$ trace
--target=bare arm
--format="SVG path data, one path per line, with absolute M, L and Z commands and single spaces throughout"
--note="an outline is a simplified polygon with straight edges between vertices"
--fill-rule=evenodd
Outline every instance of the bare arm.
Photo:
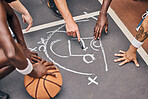
M 65 21 L 66 25 L 66 30 L 68 35 L 71 36 L 76 37 L 77 36 L 78 37 L 78 41 L 80 41 L 80 35 L 78 27 L 73 18 L 69 10 L 67 5 L 66 0 L 54 0 L 56 5 L 60 12 L 62 16 Z
M 6 2 L 5 4 L 6 12 L 8 12 L 9 10 L 8 17 L 8 22 L 11 29 L 15 35 L 18 43 L 22 46 L 23 49 L 26 49 L 27 47 L 25 42 L 24 39 L 23 35 L 19 21 L 17 17 L 11 8 Z
M 27 66 L 27 61 L 25 57 L 25 55 L 24 55 L 22 50 L 16 46 L 16 44 L 13 39 L 12 40 L 11 34 L 8 28 L 7 22 L 7 14 L 9 17 L 8 18 L 12 16 L 9 16 L 9 14 L 10 13 L 6 13 L 6 10 L 4 6 L 4 5 L 8 4 L 4 1 L 0 1 L 0 25 L 1 29 L 0 27 L 0 45 L 4 52 L 4 53 L 8 59 L 11 64 L 19 69 L 25 69 Z
M 35 60 L 36 62 L 41 60 L 41 58 L 37 56 L 37 53 L 29 51 L 27 48 L 23 35 L 21 27 L 19 21 L 17 17 L 13 11 L 10 7 L 9 5 L 5 5 L 7 6 L 7 11 L 11 11 L 11 17 L 9 17 L 8 22 L 12 30 L 15 35 L 18 42 L 22 47 L 23 50 L 27 58 L 29 58 L 32 63 L 34 63 Z
M 20 45 L 19 47 L 19 44 L 16 44 L 12 37 L 10 32 L 8 28 L 7 21 L 8 19 L 10 22 L 9 21 L 10 25 L 10 26 L 15 28 L 16 27 L 12 25 L 16 25 L 16 24 L 18 21 L 15 22 L 14 20 L 15 20 L 18 18 L 13 15 L 15 15 L 11 8 L 9 6 L 4 0 L 2 1 L 0 0 L 0 28 L 1 26 L 0 31 L 0 47 L 3 51 L 6 57 L 12 66 L 13 66 L 19 69 L 20 70 L 24 70 L 27 66 L 28 68 L 28 63 L 23 51 Z M 33 70 L 27 75 L 34 77 L 41 77 L 46 74 L 48 74 L 54 76 L 56 75 L 54 74 L 53 74 L 47 70 L 54 69 L 56 68 L 53 65 L 53 63 L 49 63 L 44 60 L 41 61 L 35 64 L 33 64 Z M 29 64 L 30 66 L 32 65 L 30 64 Z
M 22 4 L 19 0 L 17 0 L 8 4 L 10 5 L 10 6 L 17 11 L 22 14 L 23 22 L 26 23 L 27 22 L 28 23 L 28 27 L 26 28 L 26 32 L 27 31 L 31 28 L 33 24 L 33 20 L 29 12 L 28 11 Z
M 104 27 L 105 27 L 105 31 L 107 34 L 108 28 L 108 22 L 107 15 L 107 11 L 112 0 L 103 0 L 103 2 L 99 16 L 94 29 L 94 37 L 95 39 L 99 39 L 100 38 Z
M 118 65 L 123 65 L 129 62 L 134 61 L 135 64 L 138 68 L 140 66 L 139 63 L 138 63 L 136 58 L 137 58 L 136 54 L 137 48 L 132 45 L 131 44 L 128 50 L 129 51 L 123 52 L 125 51 L 118 51 L 122 53 L 123 54 L 115 54 L 115 56 L 123 57 L 115 60 L 114 59 L 115 62 L 122 61 L 124 61 Z M 142 23 L 140 28 L 137 33 L 135 38 L 139 41 L 142 42 L 146 39 L 148 38 L 148 16 L 147 16 Z

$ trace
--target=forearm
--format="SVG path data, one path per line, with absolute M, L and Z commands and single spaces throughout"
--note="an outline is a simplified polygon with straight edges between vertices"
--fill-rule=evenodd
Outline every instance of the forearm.
M 18 12 L 22 14 L 28 14 L 29 12 L 28 11 L 22 4 L 19 0 L 17 0 L 8 4 L 10 5 L 10 6 Z
M 139 29 L 137 33 L 135 38 L 139 41 L 141 42 L 145 42 L 144 41 L 148 36 L 148 16 L 147 16 L 142 23 L 142 24 Z
M 21 47 L 18 47 L 15 42 L 11 36 L 11 34 L 8 28 L 7 21 L 7 19 L 11 18 L 12 12 L 12 10 L 5 1 L 1 1 L 3 2 L 0 1 L 0 12 L 1 12 L 0 17 L 0 36 L 1 34 L 0 39 L 0 44 L 1 48 L 3 51 L 6 57 L 11 64 L 16 67 L 20 69 L 24 69 L 27 65 L 27 61 L 25 56 L 24 55 L 23 51 L 22 51 Z
M 54 0 L 56 5 L 60 12 L 62 16 L 66 23 L 67 22 L 71 20 L 73 20 L 72 16 L 69 10 L 67 5 L 66 0 Z
M 148 17 L 146 17 L 144 21 L 142 23 L 136 35 L 135 39 L 141 42 L 144 42 L 145 38 L 146 40 L 148 36 Z M 135 47 L 131 44 L 129 49 L 133 51 L 131 52 L 135 52 L 135 54 L 138 48 Z
M 27 48 L 23 35 L 21 27 L 18 19 L 14 12 L 13 11 L 13 16 L 12 14 L 11 18 L 8 19 L 8 22 L 11 29 L 15 35 L 16 38 L 18 43 L 22 46 L 23 49 L 26 49 Z
M 106 14 L 112 0 L 103 0 L 103 2 L 100 13 L 102 14 Z

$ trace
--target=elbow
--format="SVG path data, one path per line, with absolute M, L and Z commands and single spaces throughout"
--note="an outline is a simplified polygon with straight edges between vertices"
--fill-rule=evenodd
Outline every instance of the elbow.
M 12 48 L 7 49 L 6 53 L 5 53 L 7 58 L 9 58 L 7 59 L 11 61 L 15 60 L 16 56 L 16 52 L 14 47 L 10 47 Z

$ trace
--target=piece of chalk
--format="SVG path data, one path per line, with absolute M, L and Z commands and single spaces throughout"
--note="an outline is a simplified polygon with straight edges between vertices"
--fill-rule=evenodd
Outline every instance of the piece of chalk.
M 79 43 L 82 49 L 85 49 L 85 45 L 84 41 L 80 38 L 80 42 Z
M 82 42 L 80 41 L 79 43 L 82 49 L 84 49 Z

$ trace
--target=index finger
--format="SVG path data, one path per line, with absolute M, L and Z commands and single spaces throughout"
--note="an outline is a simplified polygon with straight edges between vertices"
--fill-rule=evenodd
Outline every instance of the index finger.
M 101 36 L 102 32 L 104 26 L 100 28 L 99 33 L 98 40 Z
M 80 34 L 78 29 L 76 32 L 79 43 L 80 41 Z
M 32 55 L 32 57 L 37 59 L 37 60 L 41 61 L 43 59 L 41 57 L 34 55 Z
M 31 28 L 33 24 L 31 22 L 26 29 L 27 32 L 30 28 Z

